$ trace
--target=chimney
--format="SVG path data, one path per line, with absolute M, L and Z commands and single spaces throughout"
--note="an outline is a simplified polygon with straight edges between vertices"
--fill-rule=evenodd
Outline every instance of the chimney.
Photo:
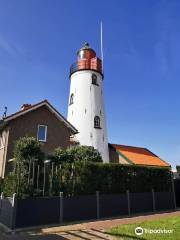
M 23 104 L 20 109 L 22 111 L 29 109 L 32 105 L 30 104 Z

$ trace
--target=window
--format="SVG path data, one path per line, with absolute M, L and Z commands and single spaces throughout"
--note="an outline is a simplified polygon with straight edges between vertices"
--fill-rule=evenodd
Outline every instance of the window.
M 100 117 L 99 116 L 95 116 L 94 119 L 94 128 L 100 128 Z
M 96 74 L 92 74 L 92 84 L 99 86 L 98 85 L 97 78 Z
M 47 138 L 47 126 L 43 125 L 38 125 L 38 134 L 37 135 L 38 141 L 45 142 L 46 142 Z
M 69 105 L 73 104 L 74 102 L 74 95 L 73 92 L 70 96 L 70 100 Z

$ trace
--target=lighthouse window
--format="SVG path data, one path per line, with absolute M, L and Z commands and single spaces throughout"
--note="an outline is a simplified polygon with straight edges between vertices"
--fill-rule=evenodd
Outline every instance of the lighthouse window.
M 69 105 L 73 104 L 74 102 L 74 94 L 71 94 L 70 99 Z
M 92 84 L 97 85 L 98 87 L 97 76 L 96 74 L 92 74 Z
M 99 116 L 95 116 L 94 119 L 94 128 L 100 128 L 100 117 Z

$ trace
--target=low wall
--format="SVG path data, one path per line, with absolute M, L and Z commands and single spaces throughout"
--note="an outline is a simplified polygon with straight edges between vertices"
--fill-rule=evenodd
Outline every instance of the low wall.
M 39 198 L 25 199 L 18 199 L 16 205 L 16 219 L 15 228 L 18 228 L 30 226 L 43 225 L 54 224 L 59 222 L 60 208 L 60 198 L 58 197 L 37 197 Z
M 0 204 L 0 222 L 7 226 L 7 227 L 12 228 L 12 227 L 14 224 L 14 218 L 15 214 L 14 209 L 15 211 L 14 207 L 14 203 L 13 198 L 3 198 L 1 195 Z
M 180 207 L 180 179 L 175 179 L 174 182 L 175 191 L 176 201 L 177 207 Z
M 66 197 L 61 193 L 59 197 L 44 197 L 21 199 L 1 199 L 0 221 L 4 224 L 11 228 L 19 228 L 32 226 L 67 223 L 75 221 L 96 219 L 110 217 L 114 217 L 139 213 L 151 212 L 155 211 L 173 209 L 175 208 L 172 192 L 157 192 L 133 193 L 127 192 L 123 194 L 101 194 L 97 192 L 93 195 Z

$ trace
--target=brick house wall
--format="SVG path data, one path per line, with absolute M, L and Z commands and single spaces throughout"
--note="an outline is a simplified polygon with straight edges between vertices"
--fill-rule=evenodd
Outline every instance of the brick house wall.
M 43 152 L 47 155 L 53 151 L 56 147 L 67 148 L 70 144 L 70 143 L 69 139 L 71 134 L 71 130 L 66 126 L 64 122 L 62 122 L 51 112 L 50 112 L 46 106 L 42 106 L 30 112 L 29 112 L 10 121 L 8 125 L 9 131 L 9 135 L 7 148 L 6 163 L 7 163 L 8 160 L 13 158 L 13 150 L 16 139 L 17 140 L 21 137 L 27 136 L 31 136 L 37 138 L 38 126 L 39 125 L 46 125 L 47 127 L 47 140 L 46 142 L 42 142 L 42 148 Z M 10 164 L 6 164 L 6 169 L 5 172 L 9 172 L 10 168 Z
M 108 146 L 109 150 L 109 158 L 111 163 L 119 163 L 119 157 L 115 149 L 109 144 Z
M 109 149 L 109 158 L 111 163 L 115 163 L 126 164 L 131 164 L 127 161 L 121 156 L 117 153 L 115 148 L 111 146 L 111 144 L 108 145 Z

